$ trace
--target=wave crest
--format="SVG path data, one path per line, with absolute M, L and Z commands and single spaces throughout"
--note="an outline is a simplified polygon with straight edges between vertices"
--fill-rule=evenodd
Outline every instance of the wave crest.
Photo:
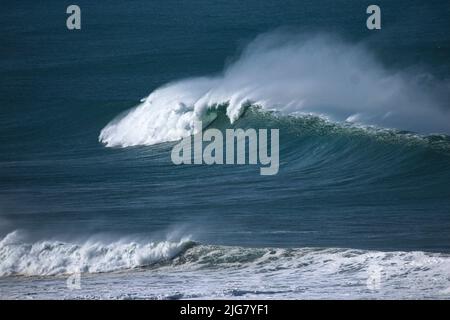
M 32 243 L 24 242 L 24 238 L 18 231 L 14 231 L 3 238 L 0 242 L 0 276 L 15 275 L 23 275 L 27 276 L 69 274 L 83 272 L 91 273 L 108 272 L 147 266 L 171 259 L 188 248 L 193 243 L 187 237 L 177 242 L 164 241 L 143 243 L 121 240 L 110 243 L 105 243 L 98 241 L 87 241 L 81 244 L 56 241 L 40 241 Z
M 258 274 L 269 274 L 273 277 L 280 277 L 286 281 L 314 275 L 314 279 L 349 276 L 363 279 L 373 267 L 382 269 L 386 280 L 394 283 L 407 277 L 408 281 L 417 283 L 418 279 L 428 288 L 439 279 L 441 286 L 449 287 L 450 256 L 446 254 L 415 251 L 410 252 L 396 251 L 387 252 L 339 248 L 252 248 L 196 244 L 187 238 L 176 241 L 167 241 L 142 243 L 123 240 L 107 243 L 96 241 L 87 241 L 79 244 L 50 240 L 27 243 L 18 231 L 9 234 L 0 241 L 0 276 L 18 275 L 33 276 L 48 276 L 78 273 L 99 273 L 133 269 L 150 266 L 160 271 L 191 272 L 198 270 L 209 272 L 214 270 L 228 274 L 239 269 L 241 273 Z
M 247 105 L 253 104 L 269 110 L 276 110 L 284 114 L 311 114 L 325 117 L 336 122 L 347 121 L 376 126 L 421 132 L 450 132 L 450 117 L 446 103 L 430 90 L 430 75 L 412 74 L 387 71 L 364 46 L 350 44 L 329 35 L 318 35 L 309 37 L 276 32 L 262 35 L 248 45 L 238 60 L 227 67 L 220 76 L 191 78 L 167 84 L 151 93 L 141 104 L 110 122 L 100 133 L 99 140 L 109 147 L 118 146 L 123 147 L 139 145 L 147 145 L 176 140 L 195 133 L 194 122 L 201 120 L 206 124 L 215 118 L 214 109 L 226 104 L 226 113 L 232 123 L 239 118 Z M 444 85 L 433 82 L 433 87 Z

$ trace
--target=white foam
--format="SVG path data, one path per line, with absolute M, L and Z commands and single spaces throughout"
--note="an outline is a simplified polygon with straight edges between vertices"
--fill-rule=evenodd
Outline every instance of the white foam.
M 249 248 L 214 246 L 197 246 L 188 250 L 181 256 L 174 259 L 171 265 L 162 267 L 159 272 L 165 275 L 173 274 L 179 283 L 181 278 L 200 278 L 193 286 L 176 288 L 177 292 L 186 297 L 217 298 L 265 298 L 294 299 L 305 298 L 309 299 L 320 298 L 342 299 L 373 298 L 389 299 L 396 298 L 446 298 L 450 284 L 450 256 L 446 254 L 417 251 L 408 252 L 400 251 L 387 252 L 337 248 L 295 248 L 291 249 L 271 248 Z M 169 296 L 175 293 L 160 290 L 158 294 Z M 155 292 L 139 292 L 144 296 Z
M 0 269 L 4 275 L 10 274 L 47 275 L 75 272 L 95 272 L 91 276 L 81 275 L 81 286 L 79 290 L 68 290 L 59 277 L 40 277 L 19 281 L 14 277 L 4 278 L 0 283 L 0 295 L 4 298 L 87 298 L 212 298 L 327 299 L 355 299 L 359 298 L 394 299 L 423 298 L 448 299 L 450 284 L 450 255 L 439 253 L 393 251 L 389 252 L 337 248 L 253 248 L 201 245 L 192 246 L 181 254 L 176 254 L 183 246 L 183 242 L 164 242 L 140 245 L 129 242 L 117 242 L 108 244 L 86 243 L 79 245 L 50 241 L 43 241 L 26 245 L 17 233 L 11 233 L 0 242 Z M 151 264 L 162 259 L 167 261 L 136 273 L 130 270 L 126 273 L 95 273 Z
M 172 258 L 183 250 L 190 242 L 187 237 L 177 242 L 166 241 L 142 243 L 124 240 L 108 243 L 90 240 L 80 243 L 69 243 L 57 241 L 40 241 L 32 243 L 27 243 L 18 231 L 14 231 L 0 241 L 0 276 L 13 275 L 25 275 L 29 276 L 40 275 L 54 275 L 86 272 L 90 273 L 105 272 L 127 269 L 150 265 L 154 263 Z
M 157 143 L 176 140 L 195 133 L 194 122 L 202 119 L 211 121 L 214 116 L 204 119 L 207 109 L 228 102 L 227 114 L 232 123 L 241 115 L 244 106 L 250 102 L 266 109 L 274 109 L 286 114 L 306 113 L 324 116 L 334 121 L 350 121 L 369 125 L 428 133 L 435 132 L 450 132 L 450 115 L 446 103 L 430 92 L 429 88 L 423 84 L 424 75 L 388 71 L 373 57 L 369 50 L 360 45 L 353 45 L 330 36 L 318 35 L 309 37 L 279 33 L 271 33 L 260 36 L 247 47 L 238 60 L 230 65 L 218 76 L 186 79 L 168 84 L 152 92 L 141 104 L 109 123 L 100 133 L 99 140 L 107 146 L 118 146 L 151 145 Z

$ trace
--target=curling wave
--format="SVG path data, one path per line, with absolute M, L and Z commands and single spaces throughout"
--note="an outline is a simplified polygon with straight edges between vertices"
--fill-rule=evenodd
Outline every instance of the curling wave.
M 122 147 L 153 144 L 176 140 L 195 133 L 194 122 L 202 120 L 205 125 L 216 119 L 216 110 L 224 105 L 230 123 L 237 120 L 249 105 L 255 105 L 267 110 L 275 110 L 286 115 L 315 115 L 337 122 L 346 122 L 427 133 L 450 133 L 450 115 L 447 104 L 440 93 L 449 91 L 448 85 L 434 80 L 427 74 L 410 74 L 403 72 L 392 72 L 383 67 L 364 46 L 351 44 L 328 35 L 319 35 L 308 37 L 276 32 L 262 35 L 249 44 L 238 59 L 217 76 L 192 78 L 170 83 L 154 91 L 137 106 L 114 119 L 100 133 L 99 140 L 109 147 Z

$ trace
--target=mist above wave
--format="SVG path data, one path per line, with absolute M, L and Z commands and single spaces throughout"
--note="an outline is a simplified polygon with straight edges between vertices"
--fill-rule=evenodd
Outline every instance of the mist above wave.
M 435 81 L 425 81 L 430 75 L 388 71 L 363 44 L 351 44 L 331 35 L 318 35 L 308 36 L 274 32 L 259 36 L 245 48 L 239 58 L 227 66 L 221 74 L 216 76 L 191 78 L 173 82 L 153 91 L 141 104 L 110 122 L 100 133 L 99 140 L 107 146 L 121 146 L 148 145 L 168 141 L 173 141 L 195 133 L 194 122 L 200 120 L 206 123 L 214 119 L 214 112 L 206 112 L 226 103 L 226 112 L 231 122 L 240 117 L 246 105 L 251 104 L 258 105 L 265 109 L 276 110 L 286 114 L 313 114 L 335 121 L 347 121 L 376 126 L 427 133 L 437 132 L 450 133 L 450 116 L 445 101 L 433 93 L 436 86 L 442 87 L 448 92 L 446 85 Z

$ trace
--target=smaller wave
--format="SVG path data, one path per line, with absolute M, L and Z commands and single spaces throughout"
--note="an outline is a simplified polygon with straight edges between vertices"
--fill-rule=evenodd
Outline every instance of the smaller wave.
M 17 230 L 5 236 L 0 242 L 0 276 L 16 275 L 33 276 L 44 276 L 79 273 L 99 273 L 130 269 L 152 265 L 163 261 L 172 259 L 194 243 L 188 238 L 184 238 L 176 242 L 167 241 L 143 243 L 121 240 L 110 243 L 103 243 L 99 241 L 87 241 L 80 244 L 55 241 L 40 241 L 33 243 L 24 242 L 24 236 Z
M 25 241 L 18 231 L 9 234 L 0 241 L 0 276 L 54 276 L 75 273 L 103 273 L 116 271 L 133 270 L 138 268 L 149 269 L 143 274 L 134 274 L 136 283 L 144 279 L 155 282 L 151 292 L 143 292 L 153 297 L 160 294 L 172 298 L 203 296 L 207 297 L 253 295 L 291 297 L 305 296 L 313 289 L 319 297 L 323 294 L 346 297 L 355 290 L 363 295 L 370 293 L 371 279 L 381 282 L 383 292 L 390 297 L 445 297 L 450 287 L 450 255 L 441 253 L 392 251 L 388 252 L 369 250 L 338 248 L 254 248 L 196 244 L 187 237 L 178 241 L 136 242 L 123 239 L 109 243 L 89 240 L 79 244 L 50 240 L 31 243 Z M 197 278 L 200 285 L 193 289 L 191 280 L 186 287 L 178 281 L 174 284 L 180 292 L 167 290 L 167 285 L 161 285 L 159 277 L 151 278 L 155 274 L 175 274 L 177 279 L 184 276 Z M 219 283 L 218 287 L 209 287 L 208 283 Z M 121 286 L 117 291 L 122 297 L 123 291 Z M 240 286 L 225 285 L 230 281 Z M 205 277 L 215 281 L 202 282 Z
M 124 239 L 109 243 L 86 241 L 79 244 L 50 240 L 31 243 L 25 241 L 21 234 L 15 231 L 0 240 L 0 276 L 55 276 L 76 273 L 93 273 L 98 275 L 86 278 L 80 291 L 64 291 L 64 296 L 72 298 L 112 298 L 121 299 L 141 298 L 160 299 L 215 298 L 337 298 L 439 298 L 449 298 L 450 278 L 450 255 L 441 253 L 392 251 L 388 252 L 355 249 L 333 248 L 254 248 L 196 244 L 187 238 L 177 241 L 135 242 Z M 9 297 L 21 297 L 29 292 L 26 282 L 10 279 L 3 282 Z M 40 282 L 32 297 L 55 298 L 53 290 L 48 290 L 59 278 L 46 277 L 44 282 Z M 104 287 L 105 279 L 110 279 L 109 292 L 102 292 L 99 287 Z M 109 271 L 121 271 L 130 270 L 130 277 L 123 278 L 123 274 Z M 141 272 L 132 272 L 138 268 Z M 44 279 L 34 279 L 38 282 Z

